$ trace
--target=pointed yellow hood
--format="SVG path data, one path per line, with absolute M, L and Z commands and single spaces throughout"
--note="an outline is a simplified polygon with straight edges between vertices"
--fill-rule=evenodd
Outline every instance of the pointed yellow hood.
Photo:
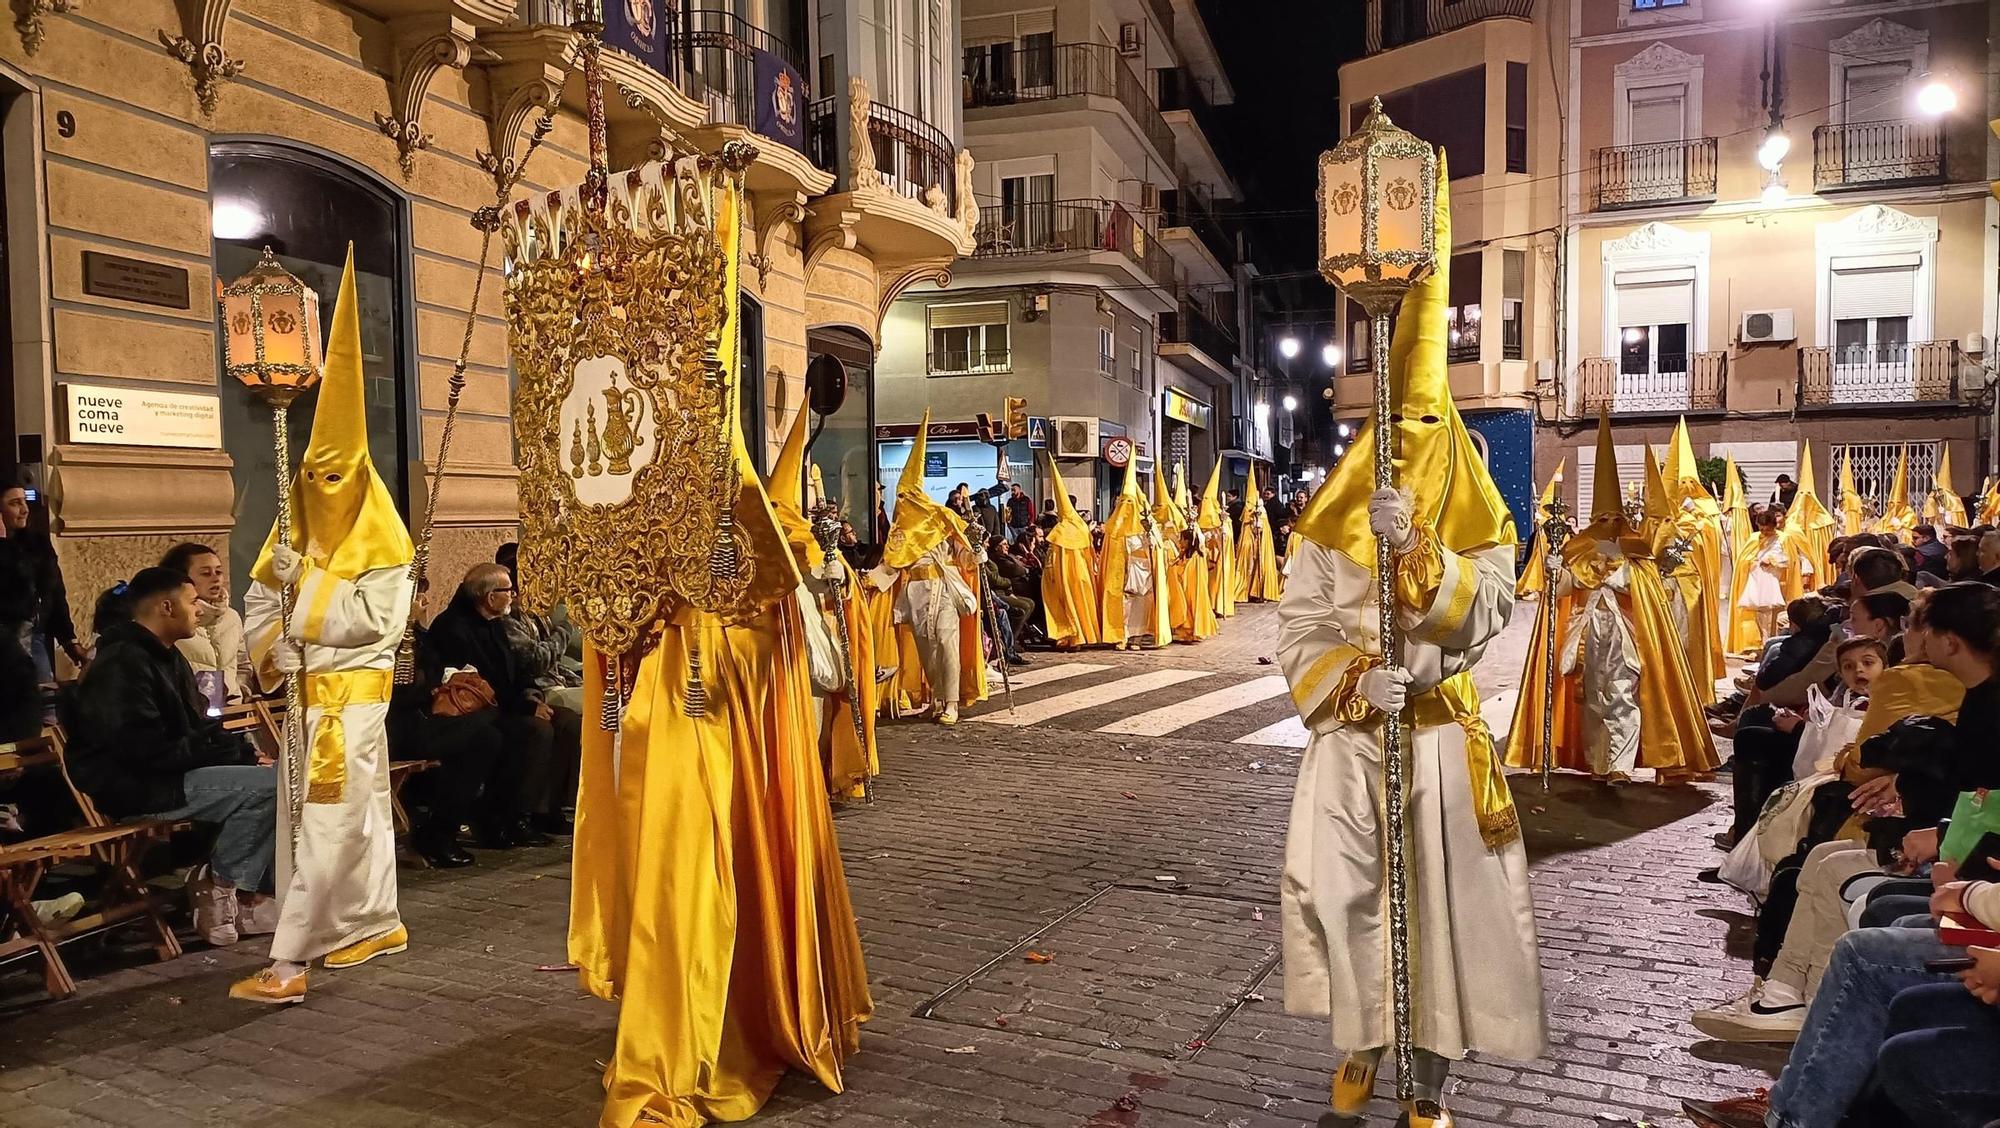
M 763 484 L 790 547 L 804 570 L 816 570 L 825 561 L 824 553 L 814 536 L 804 503 L 804 467 L 809 411 L 800 409 L 777 458 Z
M 1057 524 L 1048 534 L 1049 541 L 1059 547 L 1075 551 L 1089 551 L 1092 547 L 1089 527 L 1070 501 L 1066 486 L 1052 454 L 1044 448 L 1043 455 L 1056 507 Z
M 1810 443 L 1803 443 L 1802 447 L 1798 483 L 1792 505 L 1787 511 L 1785 525 L 1790 529 L 1804 533 L 1810 533 L 1831 527 L 1836 521 L 1817 496 Z
M 1645 513 L 1647 521 L 1656 525 L 1672 523 L 1675 511 L 1674 500 L 1664 478 L 1659 461 L 1652 447 L 1648 444 L 1645 451 L 1646 474 L 1645 489 Z
M 1154 522 L 1161 530 L 1163 536 L 1176 536 L 1185 523 L 1179 509 L 1166 485 L 1166 472 L 1164 466 L 1157 465 L 1152 480 L 1152 514 Z
M 1115 537 L 1121 538 L 1139 533 L 1145 527 L 1141 515 L 1147 508 L 1144 496 L 1136 483 L 1136 457 L 1125 466 L 1120 493 L 1105 524 L 1105 534 L 1107 541 Z
M 1547 517 L 1547 508 L 1557 497 L 1559 490 L 1565 479 L 1566 469 L 1566 455 L 1558 464 L 1548 480 L 1538 500 L 1537 519 Z
M 1218 456 L 1205 486 L 1197 519 L 1198 526 L 1206 531 L 1221 528 L 1226 517 L 1221 504 L 1220 485 L 1223 460 Z
M 891 528 L 885 544 L 883 561 L 893 570 L 910 567 L 950 538 L 965 542 L 965 525 L 957 515 L 930 497 L 924 487 L 924 468 L 930 412 L 926 409 L 909 457 L 899 477 Z
M 1623 518 L 1622 490 L 1611 426 L 1607 414 L 1601 414 L 1596 443 L 1593 488 L 1593 510 L 1590 516 L 1594 522 L 1616 517 Z
M 332 320 L 311 435 L 293 484 L 294 517 L 291 545 L 315 565 L 349 581 L 376 569 L 410 565 L 414 555 L 414 544 L 388 490 L 376 472 L 369 456 L 361 341 L 352 249 L 350 245 Z M 269 586 L 278 586 L 270 561 L 277 534 L 275 524 L 253 568 L 253 577 Z
M 1186 467 L 1184 463 L 1176 463 L 1175 470 L 1173 500 L 1181 515 L 1183 524 L 1192 524 L 1195 511 L 1187 481 Z
M 1390 355 L 1393 472 L 1396 484 L 1414 495 L 1416 522 L 1435 527 L 1444 546 L 1461 554 L 1516 541 L 1511 513 L 1498 491 L 1452 399 L 1447 376 L 1446 342 L 1451 237 L 1448 174 L 1441 154 L 1435 213 L 1436 268 L 1404 296 Z M 1368 525 L 1367 500 L 1375 487 L 1375 433 L 1372 418 L 1362 429 L 1294 527 L 1297 532 L 1372 571 L 1376 564 L 1375 542 Z
M 1665 481 L 1672 494 L 1676 508 L 1691 498 L 1698 512 L 1711 519 L 1720 515 L 1720 506 L 1701 480 L 1698 460 L 1694 454 L 1686 421 L 1684 417 L 1677 422 L 1664 467 Z

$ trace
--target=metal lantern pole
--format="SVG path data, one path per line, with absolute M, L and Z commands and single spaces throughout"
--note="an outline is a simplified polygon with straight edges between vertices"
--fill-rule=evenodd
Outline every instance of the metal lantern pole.
M 871 769 L 860 679 L 874 672 L 856 670 L 847 598 L 847 570 L 842 566 L 838 578 L 828 581 L 834 599 L 839 643 L 849 682 L 849 703 L 854 731 L 862 762 L 862 786 L 864 803 L 874 802 Z M 838 506 L 830 502 L 820 502 L 812 511 L 812 529 L 816 541 L 829 560 L 838 559 L 840 522 Z
M 1557 649 L 1557 591 L 1562 563 L 1562 548 L 1571 533 L 1566 518 L 1568 507 L 1561 498 L 1555 497 L 1544 507 L 1548 515 L 1541 526 L 1545 555 L 1543 597 L 1545 621 L 1545 653 L 1543 727 L 1541 782 L 1545 792 L 1552 789 L 1555 696 Z
M 1395 489 L 1393 395 L 1390 379 L 1390 319 L 1409 288 L 1428 274 L 1435 262 L 1434 193 L 1439 176 L 1437 150 L 1391 123 L 1376 99 L 1360 126 L 1320 160 L 1321 274 L 1363 307 L 1371 318 L 1371 357 L 1373 373 L 1374 488 Z M 1384 857 L 1386 874 L 1391 988 L 1398 1100 L 1407 1104 L 1415 1098 L 1414 992 L 1411 949 L 1411 878 L 1408 854 L 1406 720 L 1400 712 L 1383 718 Z M 1385 668 L 1399 666 L 1402 650 L 1397 623 L 1394 583 L 1395 549 L 1387 536 L 1377 536 L 1375 565 L 1381 659 Z

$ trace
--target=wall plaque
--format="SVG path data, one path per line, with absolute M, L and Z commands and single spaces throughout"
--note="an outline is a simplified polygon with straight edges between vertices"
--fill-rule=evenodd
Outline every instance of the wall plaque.
M 205 449 L 221 447 L 221 427 L 219 397 L 211 395 L 72 384 L 64 384 L 71 442 L 78 443 Z
M 187 268 L 93 251 L 83 251 L 83 288 L 85 293 L 100 297 L 185 310 L 190 309 L 190 272 Z

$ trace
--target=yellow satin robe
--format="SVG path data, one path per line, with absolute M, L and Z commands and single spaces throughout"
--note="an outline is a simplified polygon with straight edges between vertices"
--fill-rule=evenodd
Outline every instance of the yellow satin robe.
M 1273 534 L 1266 526 L 1260 501 L 1253 499 L 1247 502 L 1245 527 L 1236 545 L 1235 570 L 1235 602 L 1277 601 L 1282 595 L 1282 581 L 1277 569 Z
M 1088 548 L 1070 549 L 1050 543 L 1043 550 L 1042 597 L 1048 637 L 1059 650 L 1070 650 L 1101 642 L 1101 603 L 1096 584 L 1094 555 Z
M 1176 602 L 1173 609 L 1173 629 L 1176 642 L 1198 642 L 1215 636 L 1220 631 L 1214 608 L 1210 560 L 1203 546 L 1204 538 L 1198 529 L 1194 537 L 1195 549 L 1171 568 L 1183 572 L 1183 579 L 1176 589 Z
M 712 616 L 684 610 L 641 661 L 619 736 L 585 723 L 574 854 L 569 954 L 585 991 L 621 1003 L 616 1045 L 607 1068 L 600 1128 L 633 1128 L 641 1122 L 683 1128 L 755 1115 L 788 1069 L 801 1069 L 838 1093 L 845 1059 L 859 1049 L 859 1026 L 872 1012 L 861 948 L 814 745 L 815 707 L 796 602 L 784 601 L 749 625 L 729 628 Z M 685 696 L 696 646 L 707 702 L 702 717 L 689 717 Z M 585 653 L 587 701 L 603 690 L 596 654 Z
M 876 733 L 877 691 L 874 635 L 868 621 L 868 609 L 859 576 L 843 561 L 847 576 L 845 610 L 848 627 L 849 651 L 848 687 L 824 700 L 822 731 L 827 739 L 829 787 L 833 794 L 856 798 L 863 797 L 862 781 L 880 773 Z M 862 721 L 861 741 L 857 740 L 854 719 L 857 703 Z

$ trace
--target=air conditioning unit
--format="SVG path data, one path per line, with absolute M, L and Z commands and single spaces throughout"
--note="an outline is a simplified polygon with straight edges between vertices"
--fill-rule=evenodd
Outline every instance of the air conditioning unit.
M 1148 182 L 1141 185 L 1141 197 L 1140 204 L 1141 210 L 1148 212 L 1158 212 L 1161 207 L 1161 188 L 1156 184 Z
M 1120 54 L 1126 56 L 1136 56 L 1142 53 L 1143 48 L 1140 25 L 1133 23 L 1120 24 L 1118 39 L 1118 49 Z
M 1794 318 L 1792 309 L 1748 310 L 1743 314 L 1740 337 L 1743 344 L 1781 342 L 1795 340 Z
M 1074 417 L 1054 417 L 1051 422 L 1054 433 L 1054 456 L 1061 458 L 1084 459 L 1098 457 L 1100 452 L 1099 422 L 1096 418 Z

